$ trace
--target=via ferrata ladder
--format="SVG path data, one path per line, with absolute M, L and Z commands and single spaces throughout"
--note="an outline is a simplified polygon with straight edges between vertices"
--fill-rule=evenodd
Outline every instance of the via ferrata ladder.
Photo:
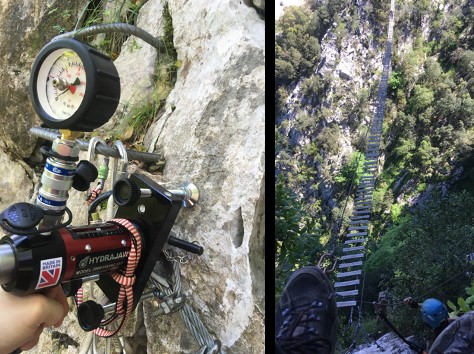
M 391 55 L 392 43 L 394 2 L 393 0 L 391 2 L 391 13 L 389 23 L 387 43 L 385 54 L 383 58 L 383 70 L 379 87 L 378 92 L 376 109 L 368 133 L 368 141 L 362 175 L 359 182 L 354 202 L 354 206 L 344 243 L 343 254 L 339 259 L 338 265 L 337 280 L 334 285 L 335 292 L 340 301 L 337 301 L 337 307 L 351 307 L 356 306 L 357 302 L 355 299 L 359 294 L 359 287 L 362 276 L 362 260 L 364 257 L 365 244 L 368 237 L 368 228 L 374 188 L 378 163 L 387 89 Z

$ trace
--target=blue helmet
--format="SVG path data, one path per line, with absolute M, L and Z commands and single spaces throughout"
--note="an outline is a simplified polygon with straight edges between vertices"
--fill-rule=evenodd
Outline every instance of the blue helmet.
M 444 320 L 448 317 L 448 313 L 447 309 L 444 304 L 440 301 L 433 298 L 431 298 L 424 301 L 421 307 L 423 321 L 427 323 L 431 328 L 437 328 L 443 320 Z

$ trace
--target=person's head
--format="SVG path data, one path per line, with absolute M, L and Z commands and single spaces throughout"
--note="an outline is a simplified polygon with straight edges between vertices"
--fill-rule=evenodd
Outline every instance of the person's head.
M 448 318 L 448 313 L 447 309 L 444 304 L 440 301 L 433 298 L 431 298 L 424 301 L 421 307 L 422 317 L 423 321 L 428 324 L 432 328 L 437 328 L 440 324 L 442 322 Z

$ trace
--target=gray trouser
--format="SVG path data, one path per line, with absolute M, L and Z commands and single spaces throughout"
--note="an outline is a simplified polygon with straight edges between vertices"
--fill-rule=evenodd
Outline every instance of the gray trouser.
M 434 342 L 428 354 L 461 354 L 474 353 L 474 310 L 461 316 L 444 329 Z

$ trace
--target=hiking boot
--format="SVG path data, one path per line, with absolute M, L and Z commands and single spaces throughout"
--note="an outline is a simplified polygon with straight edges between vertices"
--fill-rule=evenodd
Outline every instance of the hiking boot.
M 444 329 L 436 339 L 433 344 L 429 352 L 431 354 L 468 354 L 474 353 L 474 310 L 461 316 Z
M 276 308 L 275 335 L 276 343 L 285 354 L 299 354 L 334 353 L 337 322 L 337 308 L 334 293 L 327 277 L 319 267 L 309 266 L 298 270 L 293 273 L 285 286 L 280 300 Z

